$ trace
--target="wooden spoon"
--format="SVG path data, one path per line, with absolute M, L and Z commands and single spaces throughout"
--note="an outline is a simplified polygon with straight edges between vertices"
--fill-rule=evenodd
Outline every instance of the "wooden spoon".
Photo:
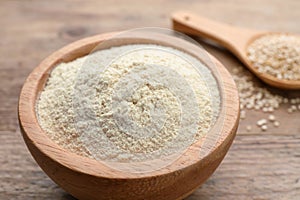
M 258 71 L 248 59 L 246 50 L 249 44 L 258 38 L 264 35 L 271 34 L 277 34 L 273 32 L 253 30 L 251 29 L 240 28 L 210 20 L 199 16 L 190 12 L 184 11 L 179 11 L 172 14 L 173 29 L 177 31 L 210 39 L 227 48 L 241 60 L 245 65 L 251 71 L 259 78 L 266 83 L 272 86 L 284 89 L 300 89 L 300 81 L 292 80 L 285 80 L 279 79 L 271 75 L 264 73 Z

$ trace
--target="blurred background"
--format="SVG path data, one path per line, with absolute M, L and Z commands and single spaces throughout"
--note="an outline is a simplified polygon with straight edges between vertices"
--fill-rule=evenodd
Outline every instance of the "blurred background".
M 56 199 L 67 200 L 74 199 L 48 178 L 37 165 L 31 156 L 24 143 L 18 127 L 17 114 L 18 95 L 27 76 L 44 58 L 54 51 L 73 41 L 92 35 L 113 31 L 119 31 L 141 27 L 155 27 L 172 28 L 170 17 L 171 12 L 178 10 L 190 10 L 202 16 L 237 26 L 257 29 L 290 32 L 300 34 L 300 0 L 254 0 L 250 1 L 240 0 L 167 0 L 119 1 L 107 0 L 103 1 L 91 0 L 54 0 L 50 1 L 30 0 L 0 0 L 0 101 L 1 105 L 0 112 L 0 199 Z M 254 125 L 264 114 L 250 110 L 246 119 L 241 121 L 237 136 L 229 152 L 221 165 L 210 179 L 190 196 L 186 200 L 214 199 L 258 199 L 300 199 L 300 112 L 288 114 L 284 106 L 278 110 L 276 115 L 281 118 L 281 126 L 264 132 Z M 235 67 L 243 65 L 233 55 L 226 50 L 203 42 L 194 37 L 208 51 L 216 57 L 232 72 Z M 300 91 L 289 92 L 274 90 L 283 95 L 300 97 Z M 248 123 L 254 126 L 251 131 L 245 131 Z

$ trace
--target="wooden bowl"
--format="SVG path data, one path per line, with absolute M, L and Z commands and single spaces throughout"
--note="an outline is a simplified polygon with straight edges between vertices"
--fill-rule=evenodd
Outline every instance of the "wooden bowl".
M 233 80 L 228 72 L 223 65 L 210 55 L 210 61 L 204 59 L 200 62 L 211 62 L 216 66 L 212 71 L 217 78 L 221 93 L 221 106 L 220 113 L 215 125 L 209 133 L 198 141 L 189 146 L 185 152 L 173 163 L 165 167 L 155 171 L 139 173 L 133 173 L 116 170 L 109 167 L 98 161 L 72 153 L 62 148 L 49 138 L 39 125 L 37 118 L 35 106 L 40 93 L 43 89 L 51 70 L 58 64 L 62 62 L 67 62 L 79 57 L 89 54 L 98 44 L 114 36 L 117 33 L 108 33 L 91 37 L 77 41 L 55 52 L 43 61 L 39 66 L 34 69 L 25 82 L 20 95 L 18 115 L 21 129 L 25 142 L 36 161 L 49 177 L 69 193 L 79 199 L 145 199 L 168 200 L 181 199 L 192 193 L 199 186 L 215 171 L 227 152 L 234 138 L 238 126 L 239 116 L 239 102 L 238 93 Z M 150 39 L 145 36 L 136 35 L 131 37 L 121 37 L 105 44 L 102 48 L 106 48 L 110 46 L 118 46 L 126 44 L 141 43 L 153 43 L 171 47 L 175 45 L 176 40 L 170 39 L 171 36 L 160 37 L 156 39 Z M 180 50 L 187 52 L 200 59 L 199 54 L 199 47 L 186 41 L 186 44 L 182 45 Z

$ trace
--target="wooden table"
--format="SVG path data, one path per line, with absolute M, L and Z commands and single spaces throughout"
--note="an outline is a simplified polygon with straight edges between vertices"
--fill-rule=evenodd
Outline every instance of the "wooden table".
M 219 1 L 215 0 L 207 1 L 168 1 L 164 0 L 124 1 L 116 3 L 112 1 L 80 0 L 54 0 L 50 1 L 28 0 L 19 1 L 3 0 L 0 3 L 0 69 L 0 100 L 1 104 L 0 113 L 0 199 L 63 199 L 67 200 L 74 199 L 51 181 L 36 164 L 25 146 L 18 127 L 17 114 L 17 105 L 19 92 L 26 77 L 37 64 L 50 53 L 66 44 L 81 38 L 99 33 L 129 29 L 139 27 L 150 26 L 170 28 L 169 13 L 178 9 L 188 9 L 213 19 L 245 27 L 294 32 L 300 34 L 300 1 L 260 0 L 245 1 L 239 0 Z M 228 154 L 218 169 L 210 179 L 186 200 L 211 199 L 243 199 L 300 199 L 300 112 L 287 114 L 285 106 L 275 113 L 280 119 L 282 125 L 278 128 L 273 128 L 263 133 L 256 127 L 250 133 L 245 130 L 247 124 L 253 124 L 264 115 L 259 112 L 249 112 L 247 118 L 241 122 L 237 136 Z M 218 58 L 230 70 L 240 64 L 235 57 L 225 50 L 208 45 L 202 43 L 206 49 Z M 300 96 L 299 92 L 284 92 L 287 96 L 291 95 Z

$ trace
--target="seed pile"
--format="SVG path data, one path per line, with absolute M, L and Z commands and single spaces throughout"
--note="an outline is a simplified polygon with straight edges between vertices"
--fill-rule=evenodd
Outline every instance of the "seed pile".
M 98 160 L 117 161 L 117 162 L 140 161 L 151 158 L 160 158 L 161 155 L 166 156 L 178 151 L 186 142 L 189 137 L 186 133 L 193 132 L 195 141 L 204 136 L 215 122 L 218 115 L 220 104 L 220 96 L 217 83 L 209 69 L 192 56 L 175 49 L 154 45 L 127 45 L 99 51 L 88 56 L 80 58 L 68 63 L 62 63 L 53 69 L 37 103 L 37 111 L 39 123 L 51 139 L 64 148 L 78 154 Z M 156 111 L 163 111 L 159 116 Z M 196 70 L 193 65 L 199 66 Z M 192 91 L 192 95 L 186 93 Z M 190 103 L 191 99 L 196 101 Z M 196 72 L 201 70 L 201 74 Z
M 283 104 L 288 104 L 287 113 L 300 112 L 300 98 L 287 98 L 278 94 L 275 94 L 261 84 L 250 72 L 243 68 L 244 67 L 238 66 L 233 71 L 233 77 L 237 85 L 239 93 L 240 99 L 240 116 L 241 120 L 245 119 L 247 115 L 247 111 L 250 110 L 261 111 L 269 114 L 267 119 L 262 118 L 257 121 L 256 125 L 261 128 L 262 131 L 266 131 L 270 125 L 276 127 L 280 126 L 280 122 L 276 119 L 276 110 Z M 246 128 L 247 131 L 251 131 L 253 126 L 249 125 Z
M 266 73 L 275 77 L 279 79 L 292 80 L 300 80 L 300 37 L 290 35 L 280 34 L 272 34 L 264 36 L 257 39 L 252 43 L 249 46 L 247 50 L 247 54 L 250 61 L 257 68 L 259 72 Z

